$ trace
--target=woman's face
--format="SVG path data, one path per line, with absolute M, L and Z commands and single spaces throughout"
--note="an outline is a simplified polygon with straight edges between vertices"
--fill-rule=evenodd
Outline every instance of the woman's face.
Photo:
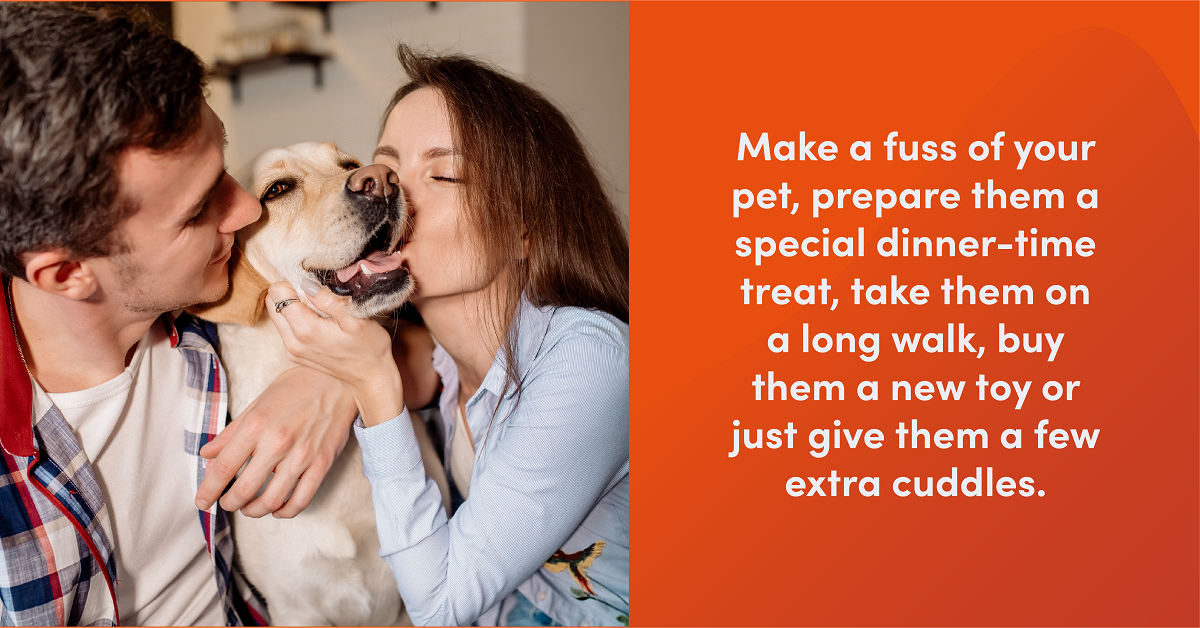
M 386 165 L 396 172 L 406 200 L 410 224 L 408 241 L 401 250 L 402 263 L 415 279 L 416 291 L 412 301 L 416 304 L 438 298 L 478 292 L 494 282 L 497 272 L 486 269 L 479 254 L 481 249 L 464 207 L 465 192 L 459 178 L 462 174 L 461 158 L 453 141 L 449 117 L 443 97 L 432 88 L 421 88 L 407 95 L 390 112 L 374 156 L 374 163 Z

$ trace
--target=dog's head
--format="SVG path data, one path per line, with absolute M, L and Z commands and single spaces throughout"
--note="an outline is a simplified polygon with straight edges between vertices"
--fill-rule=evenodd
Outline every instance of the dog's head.
M 261 312 L 266 285 L 275 281 L 289 281 L 303 299 L 300 282 L 306 278 L 329 287 L 336 294 L 350 297 L 349 311 L 362 319 L 394 310 L 404 303 L 413 289 L 413 280 L 401 265 L 398 251 L 406 218 L 405 204 L 394 173 L 384 165 L 365 166 L 330 143 L 304 143 L 265 152 L 255 162 L 247 189 L 260 200 L 264 211 L 259 221 L 238 232 L 237 239 L 242 254 L 233 266 L 230 295 L 199 314 L 217 322 L 253 323 Z

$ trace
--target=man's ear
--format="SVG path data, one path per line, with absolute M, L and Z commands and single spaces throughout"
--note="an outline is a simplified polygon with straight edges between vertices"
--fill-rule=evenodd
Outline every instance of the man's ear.
M 96 276 L 88 264 L 75 259 L 68 250 L 56 248 L 29 254 L 25 257 L 26 279 L 31 285 L 54 295 L 75 300 L 85 300 L 95 293 L 99 285 Z
M 230 261 L 230 289 L 223 298 L 213 303 L 199 304 L 189 307 L 187 311 L 209 321 L 219 323 L 230 323 L 248 326 L 254 326 L 263 315 L 265 307 L 265 295 L 270 284 L 246 261 L 239 247 L 234 246 Z

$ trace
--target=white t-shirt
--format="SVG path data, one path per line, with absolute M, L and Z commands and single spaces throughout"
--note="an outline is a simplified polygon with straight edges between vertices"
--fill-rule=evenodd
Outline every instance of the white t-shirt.
M 184 449 L 185 417 L 180 415 L 178 401 L 190 394 L 186 386 L 187 366 L 183 353 L 172 348 L 163 327 L 155 323 L 141 340 L 127 369 L 115 378 L 88 390 L 48 394 L 35 383 L 35 416 L 43 416 L 51 401 L 62 412 L 92 465 L 108 509 L 107 532 L 114 545 L 117 568 L 117 596 L 121 625 L 224 625 L 222 604 L 218 596 L 216 578 L 194 502 L 196 489 L 188 466 L 194 463 Z

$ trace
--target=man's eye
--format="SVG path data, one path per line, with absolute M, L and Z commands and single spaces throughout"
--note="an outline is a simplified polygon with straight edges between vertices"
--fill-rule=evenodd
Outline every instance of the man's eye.
M 278 182 L 271 185 L 264 194 L 261 200 L 270 200 L 291 189 L 292 185 L 285 182 Z
M 188 225 L 194 224 L 202 218 L 205 214 L 209 206 L 209 202 L 206 202 L 199 212 L 194 216 L 187 221 Z

